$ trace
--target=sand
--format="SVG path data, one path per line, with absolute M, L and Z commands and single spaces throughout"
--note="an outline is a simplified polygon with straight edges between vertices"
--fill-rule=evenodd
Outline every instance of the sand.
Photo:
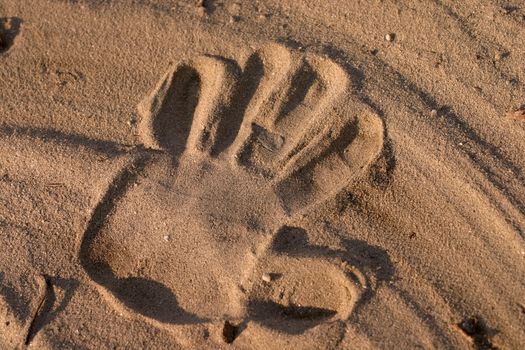
M 519 0 L 328 1 L 4 0 L 0 6 L 0 348 L 159 349 L 518 349 L 525 346 L 525 51 L 525 4 Z

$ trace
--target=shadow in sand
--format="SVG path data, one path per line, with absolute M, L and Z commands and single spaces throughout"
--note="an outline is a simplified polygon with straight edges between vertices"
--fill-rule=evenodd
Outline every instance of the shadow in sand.
M 332 259 L 336 258 L 349 264 L 361 272 L 365 278 L 363 292 L 355 304 L 354 309 L 369 300 L 373 295 L 375 290 L 370 282 L 372 273 L 375 284 L 390 280 L 393 276 L 395 271 L 387 253 L 383 249 L 370 245 L 364 241 L 347 239 L 343 241 L 344 249 L 336 250 L 321 246 L 310 245 L 307 232 L 302 228 L 287 226 L 283 226 L 277 232 L 270 246 L 270 250 L 278 255 L 284 255 L 300 259 Z M 339 312 L 325 307 L 298 305 L 283 305 L 270 300 L 254 300 L 249 304 L 250 314 L 250 320 L 256 321 L 267 327 L 290 334 L 300 334 L 332 318 Z M 282 276 L 272 276 L 272 280 L 276 280 Z
M 116 279 L 107 286 L 118 299 L 128 307 L 142 315 L 159 321 L 164 323 L 177 324 L 193 324 L 205 321 L 183 310 L 178 304 L 175 294 L 167 287 L 156 281 L 138 277 L 124 278 Z
M 179 306 L 176 296 L 171 289 L 159 282 L 141 277 L 132 277 L 120 278 L 115 275 L 110 267 L 104 263 L 87 263 L 86 270 L 94 282 L 98 284 L 108 291 L 115 302 L 120 303 L 131 310 L 145 317 L 167 324 L 195 324 L 202 323 L 207 321 L 187 312 Z
M 267 327 L 289 334 L 301 334 L 336 315 L 337 311 L 325 308 L 294 305 L 284 305 L 271 301 L 256 301 L 249 304 L 250 311 L 250 319 L 258 322 Z
M 297 227 L 283 226 L 277 233 L 272 242 L 271 249 L 277 253 L 300 257 L 327 258 L 338 258 L 346 262 L 360 271 L 366 276 L 368 272 L 373 272 L 374 280 L 378 283 L 390 281 L 393 277 L 395 273 L 395 268 L 386 251 L 378 247 L 361 240 L 347 239 L 343 240 L 344 249 L 340 250 L 335 250 L 321 246 L 316 246 L 309 244 L 307 232 L 303 229 Z M 364 304 L 372 297 L 375 292 L 370 283 L 370 279 L 367 275 L 366 287 L 360 299 L 356 304 L 356 308 Z
M 278 253 L 296 256 L 311 257 L 338 257 L 349 263 L 362 271 L 375 271 L 374 275 L 378 281 L 388 281 L 393 277 L 395 270 L 386 251 L 378 247 L 373 246 L 362 240 L 347 239 L 343 240 L 344 250 L 334 250 L 326 247 L 310 245 L 307 232 L 302 228 L 287 226 L 282 226 L 276 234 L 272 242 L 271 249 Z
M 45 286 L 44 295 L 41 296 L 41 302 L 36 311 L 35 315 L 30 324 L 25 343 L 26 345 L 30 344 L 35 335 L 44 327 L 55 319 L 67 306 L 71 300 L 79 284 L 78 280 L 70 279 L 66 279 L 58 277 L 52 277 L 44 275 Z
M 11 48 L 15 41 L 15 39 L 20 32 L 21 25 L 22 21 L 19 17 L 2 17 L 0 20 L 0 53 L 6 52 Z
M 31 303 L 27 300 L 24 300 L 18 291 L 7 283 L 3 272 L 0 272 L 0 296 L 2 296 L 17 319 L 22 322 L 26 320 L 29 315 L 30 311 L 29 307 Z
M 120 144 L 110 141 L 93 139 L 82 135 L 71 133 L 65 133 L 61 131 L 50 129 L 34 127 L 16 127 L 0 124 L 0 136 L 9 136 L 25 137 L 33 139 L 37 139 L 49 142 L 57 143 L 69 147 L 85 147 L 100 152 L 108 154 L 110 156 L 122 154 L 134 146 Z
M 363 72 L 352 64 L 353 59 L 347 53 L 340 49 L 329 44 L 325 44 L 322 49 L 323 53 L 343 67 L 352 80 L 352 84 L 355 89 L 355 92 L 360 101 L 368 106 L 380 117 L 385 121 L 385 114 L 378 104 L 369 96 L 364 91 L 365 76 Z M 370 177 L 373 184 L 381 188 L 385 188 L 390 183 L 397 164 L 393 144 L 388 134 L 387 130 L 385 130 L 384 145 L 381 157 L 371 166 Z

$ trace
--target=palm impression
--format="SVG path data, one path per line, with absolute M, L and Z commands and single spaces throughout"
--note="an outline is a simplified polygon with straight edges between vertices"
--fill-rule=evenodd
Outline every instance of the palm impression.
M 244 62 L 237 63 L 217 56 L 205 56 L 181 63 L 169 70 L 147 98 L 139 104 L 141 145 L 127 151 L 126 161 L 95 208 L 79 247 L 80 262 L 94 284 L 108 302 L 119 310 L 162 327 L 224 325 L 224 336 L 232 341 L 238 328 L 248 325 L 264 334 L 283 332 L 299 335 L 311 328 L 349 318 L 366 280 L 356 268 L 336 263 L 336 253 L 325 256 L 308 244 L 306 233 L 293 225 L 297 217 L 334 196 L 338 191 L 361 178 L 380 154 L 383 146 L 383 126 L 381 120 L 353 95 L 350 79 L 342 68 L 328 59 L 292 52 L 282 46 L 270 45 L 254 53 Z

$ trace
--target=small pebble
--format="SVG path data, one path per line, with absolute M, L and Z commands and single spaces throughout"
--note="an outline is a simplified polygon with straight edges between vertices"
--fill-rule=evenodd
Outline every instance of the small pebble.
M 171 239 L 170 235 L 164 235 L 164 237 L 163 237 L 166 242 L 170 241 Z
M 393 42 L 395 39 L 395 35 L 394 33 L 390 33 L 385 35 L 385 40 L 390 41 L 388 42 Z
M 4 24 L 4 30 L 5 30 L 9 31 L 13 29 L 13 23 L 12 19 L 8 19 Z
M 235 3 L 228 7 L 228 9 L 230 14 L 236 16 L 238 16 L 240 13 L 242 8 L 240 3 Z
M 494 56 L 494 60 L 496 61 L 500 61 L 508 57 L 511 54 L 508 52 L 496 52 Z
M 272 281 L 271 275 L 267 273 L 265 273 L 262 275 L 262 279 L 263 281 L 268 283 Z
M 202 17 L 206 15 L 206 9 L 203 7 L 197 7 L 196 10 L 198 16 Z
M 438 111 L 436 109 L 432 109 L 430 114 L 432 118 L 434 118 L 438 116 Z
M 504 5 L 503 7 L 502 5 L 501 11 L 504 15 L 508 15 L 513 13 L 515 11 L 519 9 L 518 7 L 510 5 Z

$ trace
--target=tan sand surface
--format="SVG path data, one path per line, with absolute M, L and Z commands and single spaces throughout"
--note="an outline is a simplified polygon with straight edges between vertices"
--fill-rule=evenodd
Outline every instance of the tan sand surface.
M 209 0 L 5 0 L 0 3 L 0 349 L 499 349 L 525 348 L 525 3 L 520 0 L 443 0 L 261 1 Z

